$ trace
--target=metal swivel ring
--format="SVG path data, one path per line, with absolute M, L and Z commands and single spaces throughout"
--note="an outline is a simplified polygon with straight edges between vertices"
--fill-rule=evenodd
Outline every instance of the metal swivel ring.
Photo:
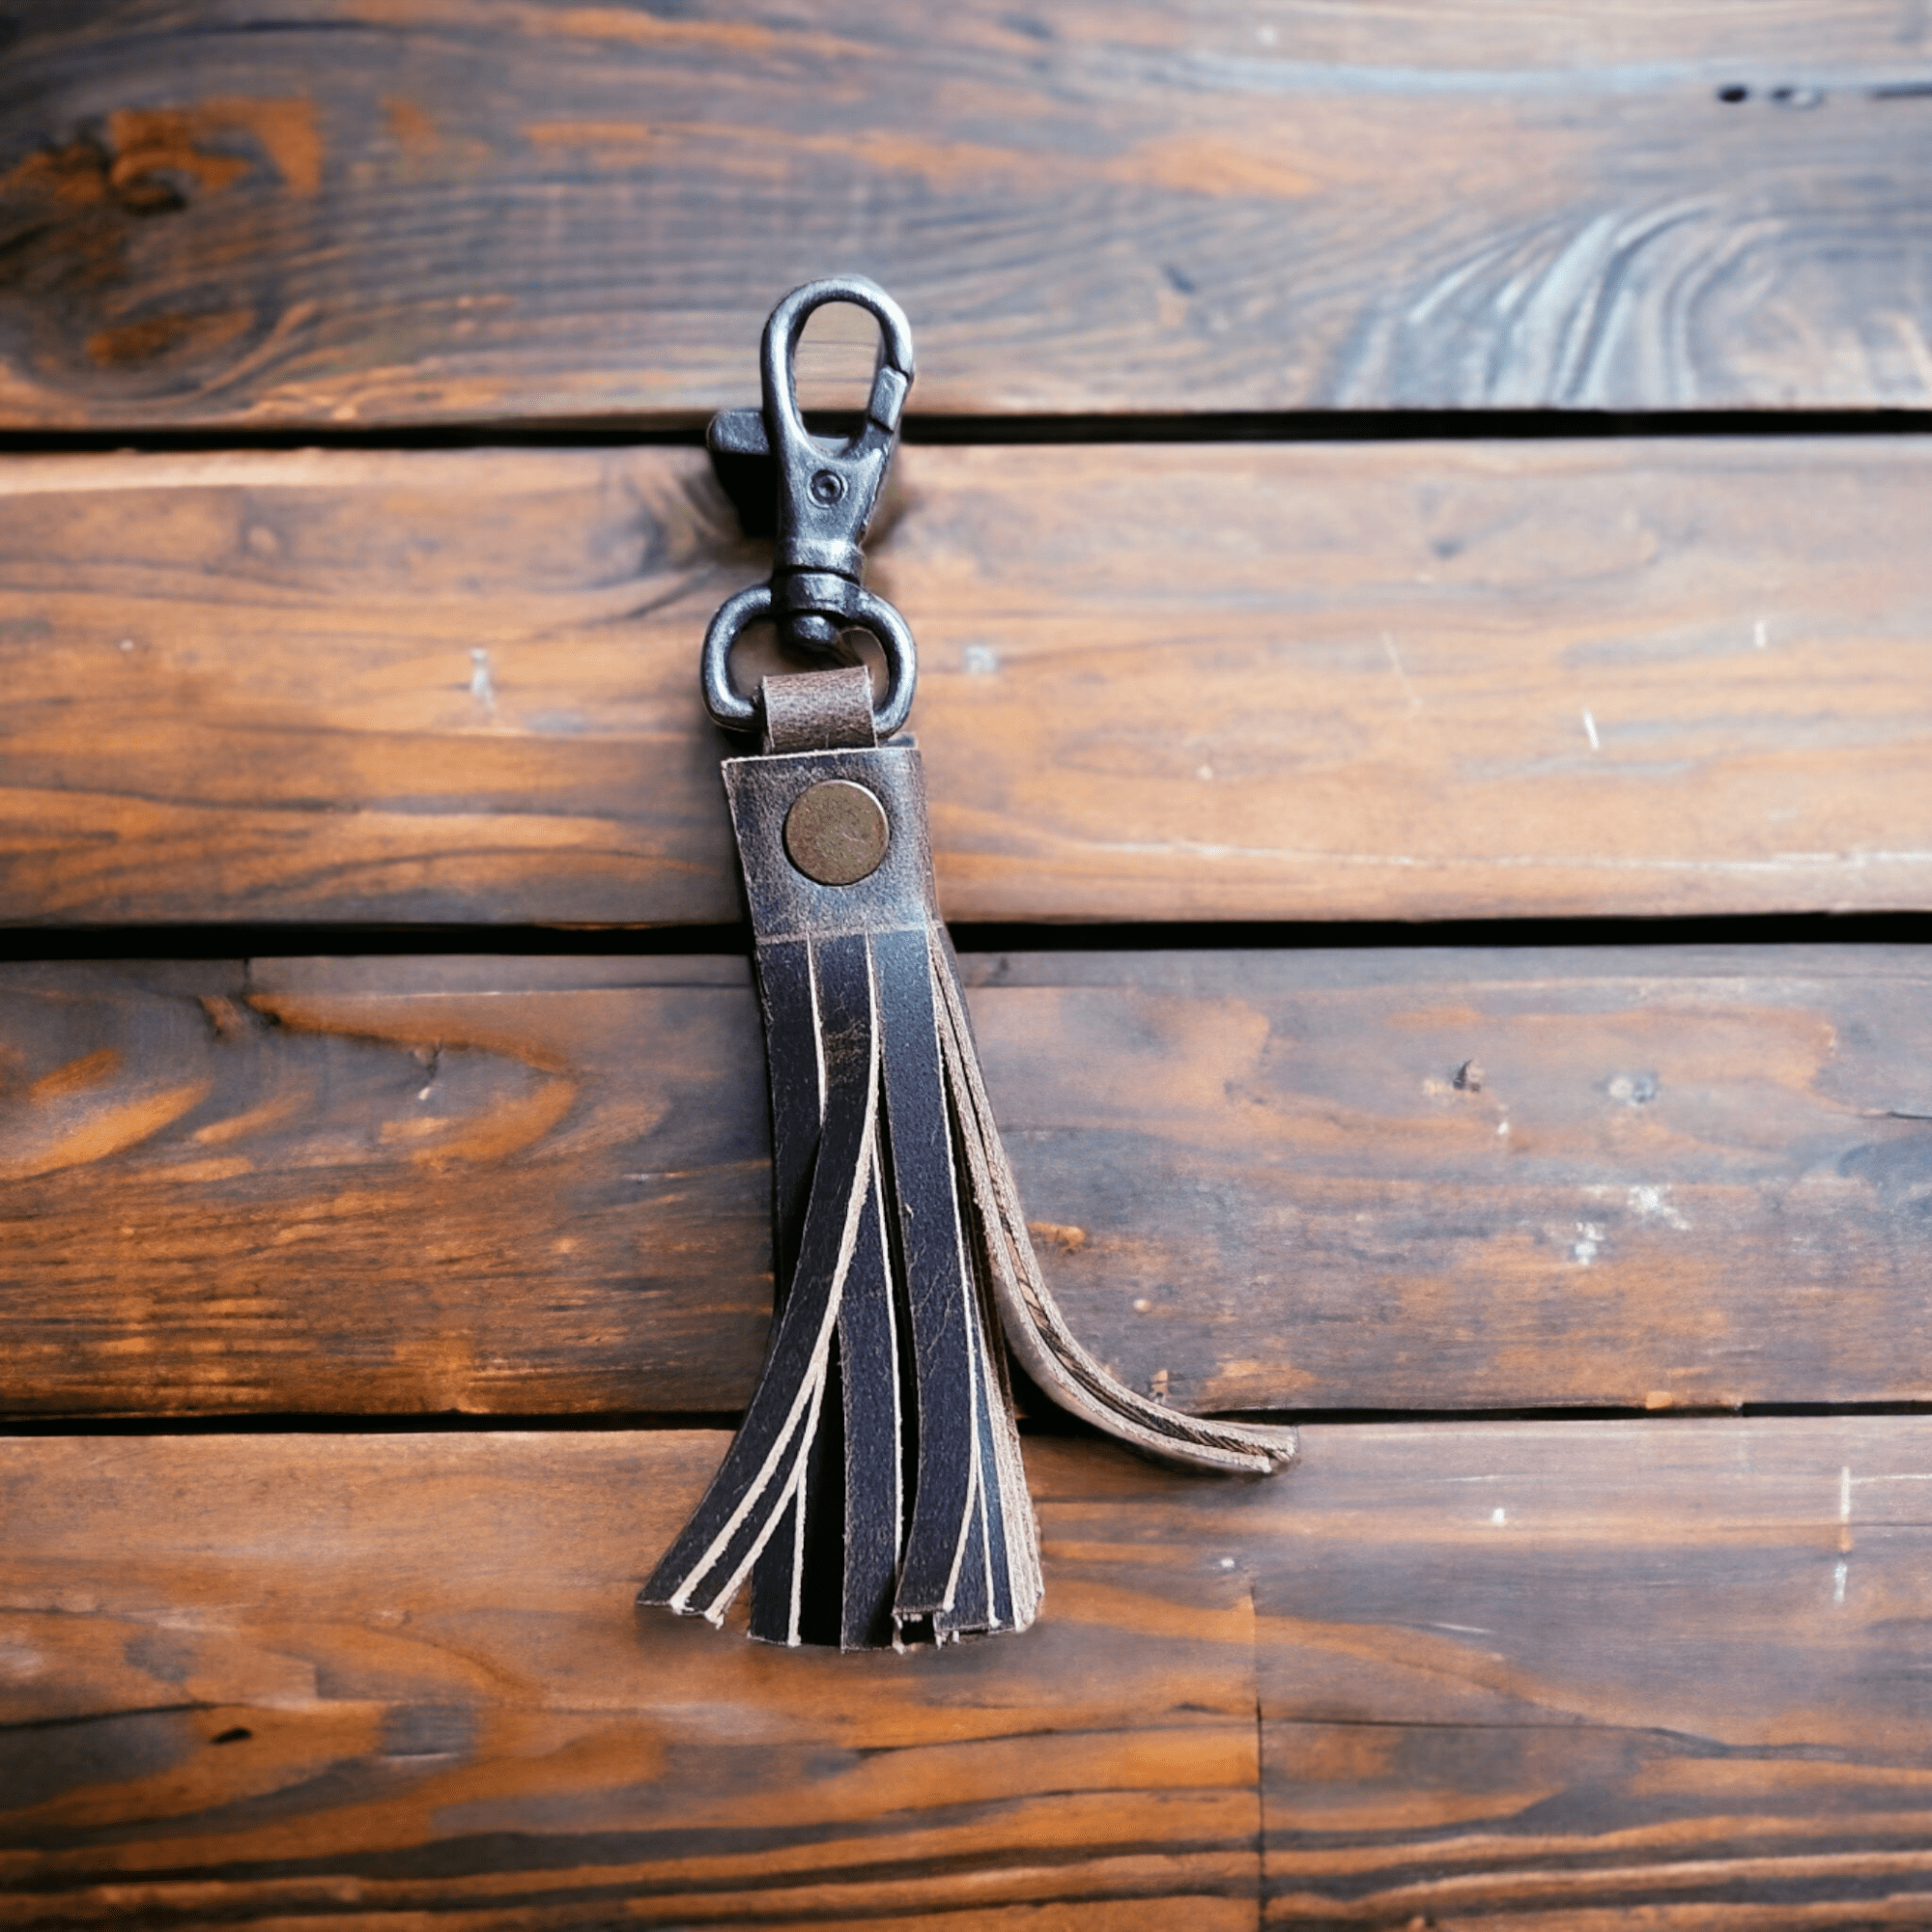
M 740 732 L 754 730 L 760 722 L 759 704 L 738 693 L 729 676 L 729 654 L 738 638 L 749 625 L 773 613 L 773 587 L 767 582 L 739 591 L 719 608 L 706 630 L 700 657 L 700 679 L 706 706 L 713 721 L 724 729 Z M 864 630 L 877 639 L 885 656 L 888 678 L 885 699 L 874 711 L 874 725 L 882 741 L 904 727 L 913 703 L 917 679 L 916 647 L 907 622 L 890 603 L 857 584 L 847 590 L 838 621 L 844 627 Z

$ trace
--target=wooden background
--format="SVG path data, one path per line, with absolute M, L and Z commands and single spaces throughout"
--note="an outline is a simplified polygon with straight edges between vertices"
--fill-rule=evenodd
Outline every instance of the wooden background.
M 978 1932 L 1189 1927 L 1791 1928 L 1932 1920 L 1927 1233 L 1932 1230 L 1932 558 L 1921 513 L 1932 479 L 1932 22 L 1911 3 L 1180 5 L 745 9 L 521 0 L 70 0 L 0 25 L 0 1925 L 43 1928 L 934 1925 Z M 787 286 L 833 270 L 875 274 L 909 309 L 923 367 L 871 575 L 916 627 L 937 856 L 994 1095 L 1048 1273 L 1078 1330 L 1126 1381 L 1185 1407 L 1305 1420 L 1304 1463 L 1263 1485 L 1166 1475 L 1027 1405 L 1049 1596 L 1036 1631 L 934 1656 L 779 1654 L 631 1604 L 722 1450 L 756 1368 L 770 1298 L 762 1058 L 695 644 L 712 606 L 764 572 L 695 444 L 706 412 L 753 399 L 757 328 Z M 807 339 L 808 398 L 849 403 L 870 350 L 835 325 Z
M 766 16 L 725 5 L 653 8 L 516 0 L 76 0 L 16 12 L 7 61 L 5 214 L 12 257 L 0 404 L 15 423 L 55 426 L 679 420 L 744 399 L 745 353 L 778 293 L 837 266 L 883 280 L 915 317 L 923 367 L 916 407 L 949 414 L 1430 409 L 1924 408 L 1932 399 L 1932 219 L 1920 188 L 1932 152 L 1927 23 L 1910 0 L 1654 0 L 1578 14 L 1511 0 L 1180 6 L 1166 0 L 876 6 L 823 0 Z

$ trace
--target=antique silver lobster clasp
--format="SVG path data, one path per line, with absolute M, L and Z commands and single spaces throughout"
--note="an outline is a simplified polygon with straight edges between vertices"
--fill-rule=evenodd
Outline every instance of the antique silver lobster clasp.
M 885 654 L 889 688 L 877 721 L 882 736 L 899 729 L 911 708 L 915 672 L 912 636 L 896 610 L 863 587 L 863 541 L 897 440 L 901 411 L 914 375 L 913 344 L 906 317 L 890 296 L 863 276 L 842 276 L 812 282 L 793 291 L 772 311 L 761 348 L 763 409 L 724 412 L 712 419 L 706 440 L 722 474 L 767 477 L 774 492 L 775 563 L 769 582 L 739 593 L 719 609 L 706 635 L 701 661 L 705 700 L 713 719 L 727 730 L 750 731 L 757 723 L 757 705 L 733 688 L 726 666 L 731 645 L 745 626 L 763 617 L 775 621 L 783 647 L 819 664 L 840 661 L 842 632 L 859 628 L 876 637 Z M 809 432 L 797 405 L 795 354 L 809 317 L 833 301 L 851 303 L 872 314 L 880 329 L 879 353 L 863 421 L 843 443 L 823 442 Z

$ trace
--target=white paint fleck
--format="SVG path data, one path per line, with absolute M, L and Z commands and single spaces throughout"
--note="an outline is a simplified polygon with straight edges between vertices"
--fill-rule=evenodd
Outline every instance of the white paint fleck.
M 1507 1137 L 1510 1132 L 1510 1123 L 1505 1121 L 1497 1124 L 1496 1133 L 1498 1137 Z
M 1400 688 L 1406 701 L 1409 714 L 1413 716 L 1419 714 L 1423 708 L 1422 701 L 1412 686 L 1400 657 L 1395 640 L 1390 633 L 1384 631 L 1381 635 L 1381 641 Z
M 15 1681 L 23 1681 L 43 1674 L 46 1661 L 42 1654 L 24 1642 L 8 1642 L 0 1645 L 0 1678 Z
M 431 1097 L 433 1091 L 433 1083 L 419 1090 L 416 1095 L 418 1102 L 425 1102 Z
M 1840 1468 L 1838 1502 L 1840 1528 L 1838 1546 L 1841 1552 L 1848 1552 L 1853 1547 L 1851 1527 L 1853 1475 L 1848 1464 Z M 1836 1606 L 1845 1603 L 1849 1567 L 1846 1555 L 1842 1554 L 1834 1567 L 1833 1595 L 1833 1601 Z
M 1461 1634 L 1490 1636 L 1495 1634 L 1492 1630 L 1481 1627 L 1461 1626 L 1456 1624 L 1436 1622 L 1429 1624 L 1427 1628 Z
M 1596 724 L 1591 711 L 1586 708 L 1581 713 L 1582 724 L 1591 750 L 1595 752 L 1601 749 L 1600 740 Z
M 1144 1297 L 1138 1297 L 1131 1304 L 1134 1312 L 1144 1314 L 1150 1312 L 1152 1306 L 1151 1299 Z
M 992 647 L 982 644 L 968 644 L 963 650 L 963 668 L 967 675 L 983 676 L 995 674 L 1000 667 L 997 654 Z
M 1214 777 L 1213 767 L 1205 763 L 1197 768 L 1195 776 L 1202 781 L 1211 781 Z
M 1753 644 L 1759 650 L 1765 650 L 1768 646 L 1767 625 L 1765 620 L 1761 618 L 1755 621 L 1753 632 Z
M 1507 1524 L 1507 1514 L 1505 1508 L 1497 1507 L 1492 1511 L 1491 1521 L 1492 1525 L 1503 1526 Z
M 1236 1559 L 1229 1557 L 1224 1557 L 1219 1560 L 1219 1567 L 1224 1570 L 1233 1570 L 1236 1566 Z
M 472 667 L 469 693 L 479 701 L 487 712 L 494 714 L 496 696 L 488 650 L 477 646 L 469 651 Z
M 1277 30 L 1274 26 L 1264 24 L 1257 28 L 1257 39 L 1263 46 L 1272 46 L 1276 44 L 1278 37 Z
M 1668 1186 L 1639 1185 L 1629 1187 L 1627 1194 L 1627 1208 L 1640 1219 L 1658 1219 L 1670 1228 L 1687 1232 L 1691 1225 L 1668 1200 Z
M 229 1605 L 208 1605 L 147 1613 L 139 1619 L 155 1628 L 194 1632 L 222 1632 L 237 1628 L 235 1609 Z
M 130 638 L 124 638 L 118 641 L 117 648 L 124 653 L 130 653 L 135 647 L 134 640 Z
M 1571 1259 L 1579 1264 L 1588 1265 L 1598 1255 L 1604 1236 L 1604 1228 L 1599 1224 L 1579 1222 L 1576 1224 L 1578 1237 L 1571 1248 Z
M 1932 390 L 1932 354 L 1915 318 L 1908 312 L 1891 310 L 1880 312 L 1885 320 L 1890 323 L 1912 361 L 1922 389 Z

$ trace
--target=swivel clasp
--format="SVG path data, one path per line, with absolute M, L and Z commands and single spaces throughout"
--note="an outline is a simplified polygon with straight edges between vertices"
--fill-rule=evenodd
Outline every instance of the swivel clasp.
M 876 636 L 886 655 L 890 690 L 877 721 L 882 735 L 900 729 L 910 709 L 915 673 L 911 634 L 896 611 L 863 587 L 863 541 L 897 440 L 901 412 L 914 374 L 913 339 L 905 316 L 891 297 L 864 276 L 841 276 L 809 283 L 783 298 L 767 321 L 761 345 L 762 409 L 724 412 L 713 418 L 706 440 L 719 466 L 765 457 L 775 493 L 775 556 L 770 582 L 734 595 L 715 615 L 705 639 L 701 676 L 708 709 L 721 726 L 741 731 L 755 727 L 756 705 L 736 693 L 728 677 L 727 655 L 740 630 L 760 616 L 774 619 L 783 648 L 819 664 L 841 662 L 841 632 L 856 627 Z M 806 323 L 814 310 L 833 302 L 848 302 L 871 313 L 880 329 L 879 351 L 864 421 L 843 443 L 823 442 L 809 434 L 797 405 L 795 356 Z

